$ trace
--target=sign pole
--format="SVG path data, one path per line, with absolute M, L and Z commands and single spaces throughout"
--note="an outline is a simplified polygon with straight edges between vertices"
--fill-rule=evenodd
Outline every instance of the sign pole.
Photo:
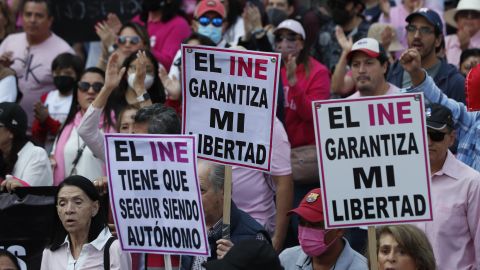
M 172 270 L 173 268 L 172 269 L 171 256 L 167 254 L 165 255 L 164 256 L 164 262 L 165 270 Z
M 378 270 L 377 250 L 377 243 L 375 226 L 368 226 L 368 252 L 370 260 L 370 270 Z
M 223 217 L 222 238 L 225 239 L 230 239 L 230 216 L 231 202 L 232 180 L 232 167 L 229 165 L 225 165 L 225 170 L 224 191 Z

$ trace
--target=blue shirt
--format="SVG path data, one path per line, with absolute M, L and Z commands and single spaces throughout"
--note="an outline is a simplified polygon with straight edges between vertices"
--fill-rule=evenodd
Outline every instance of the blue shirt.
M 416 92 L 423 92 L 426 98 L 431 102 L 440 104 L 448 108 L 452 111 L 457 137 L 458 145 L 456 158 L 478 171 L 480 171 L 480 143 L 476 143 L 480 138 L 480 112 L 468 112 L 465 105 L 462 103 L 449 98 L 439 89 L 430 76 L 426 75 L 426 79 L 421 84 L 416 87 L 404 90 L 409 93 Z
M 285 270 L 312 270 L 312 261 L 310 257 L 306 254 L 302 250 L 301 246 L 296 246 L 291 248 L 285 249 L 279 256 L 280 261 Z M 368 270 L 367 259 L 351 248 L 347 240 L 343 237 L 343 241 L 345 245 L 336 262 L 332 269 L 351 270 Z

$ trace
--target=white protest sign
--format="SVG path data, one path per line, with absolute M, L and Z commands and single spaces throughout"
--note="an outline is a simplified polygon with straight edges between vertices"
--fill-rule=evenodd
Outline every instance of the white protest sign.
M 171 135 L 135 135 L 105 134 L 105 140 L 110 199 L 112 204 L 118 236 L 123 250 L 133 252 L 141 252 L 165 254 L 200 255 L 209 256 L 207 237 L 199 183 L 197 179 L 196 166 L 195 136 Z
M 422 94 L 413 94 L 353 99 L 331 100 L 312 102 L 317 146 L 325 221 L 325 226 L 329 228 L 352 227 L 363 225 L 388 224 L 427 221 L 432 221 L 430 190 L 430 175 L 423 98 Z
M 267 53 L 254 51 L 236 50 L 200 46 L 182 45 L 183 85 L 183 118 L 182 129 L 184 134 L 199 134 L 198 155 L 205 159 L 229 165 L 236 165 L 270 172 L 272 132 L 276 108 L 278 81 L 280 74 L 280 55 L 276 53 Z

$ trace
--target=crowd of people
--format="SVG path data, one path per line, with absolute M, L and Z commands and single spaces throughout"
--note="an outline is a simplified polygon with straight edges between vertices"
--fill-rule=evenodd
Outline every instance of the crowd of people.
M 467 98 L 465 86 L 466 76 L 480 65 L 480 0 L 327 0 L 313 1 L 291 0 L 142 0 L 142 13 L 123 23 L 116 14 L 111 13 L 93 29 L 101 41 L 74 43 L 63 39 L 51 30 L 54 18 L 50 0 L 0 0 L 0 190 L 12 192 L 21 187 L 56 186 L 54 232 L 43 254 L 41 269 L 103 269 L 159 269 L 165 265 L 160 255 L 125 253 L 111 231 L 113 221 L 107 218 L 108 208 L 100 198 L 107 188 L 103 133 L 180 134 L 182 113 L 182 68 L 181 44 L 200 45 L 281 53 L 281 65 L 276 115 L 273 131 L 271 172 L 267 173 L 236 166 L 232 167 L 231 239 L 222 239 L 225 166 L 202 160 L 197 163 L 210 249 L 210 257 L 173 256 L 174 269 L 194 270 L 207 269 L 368 269 L 367 232 L 361 228 L 345 229 L 325 229 L 321 189 L 318 177 L 298 161 L 315 152 L 315 138 L 311 101 L 423 92 L 427 100 L 426 119 L 430 163 L 433 222 L 377 227 L 376 251 L 379 269 L 471 270 L 480 268 L 480 149 L 479 145 L 480 113 L 467 111 Z M 17 259 L 7 251 L 0 250 L 0 269 L 20 269 Z

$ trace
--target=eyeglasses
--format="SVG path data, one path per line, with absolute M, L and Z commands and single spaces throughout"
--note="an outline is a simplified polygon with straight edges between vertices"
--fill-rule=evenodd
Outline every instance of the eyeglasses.
M 99 82 L 95 82 L 91 84 L 87 82 L 79 82 L 78 85 L 78 89 L 83 92 L 86 92 L 91 88 L 89 87 L 93 88 L 94 91 L 98 93 L 102 88 L 104 84 Z
M 140 37 L 136 36 L 119 36 L 117 40 L 119 44 L 124 45 L 128 42 L 133 45 L 136 45 L 140 43 Z
M 429 35 L 434 33 L 434 31 L 432 28 L 425 26 L 417 28 L 416 26 L 412 25 L 407 25 L 406 27 L 406 31 L 410 34 L 415 34 L 417 31 L 418 30 L 421 35 Z
M 196 20 L 203 26 L 208 26 L 210 23 L 214 25 L 212 26 L 219 27 L 223 24 L 223 18 L 219 17 L 217 17 L 210 19 L 211 18 L 204 16 L 202 16 Z
M 430 139 L 435 142 L 439 142 L 443 141 L 446 134 L 447 133 L 433 131 L 429 131 L 427 132 Z
M 286 40 L 290 42 L 294 42 L 300 39 L 299 35 L 291 33 L 290 34 L 280 35 L 275 35 L 275 40 L 274 38 L 275 43 L 280 43 L 284 40 Z
M 479 19 L 480 17 L 480 12 L 473 10 L 459 10 L 455 16 L 455 19 L 461 18 L 472 19 Z

